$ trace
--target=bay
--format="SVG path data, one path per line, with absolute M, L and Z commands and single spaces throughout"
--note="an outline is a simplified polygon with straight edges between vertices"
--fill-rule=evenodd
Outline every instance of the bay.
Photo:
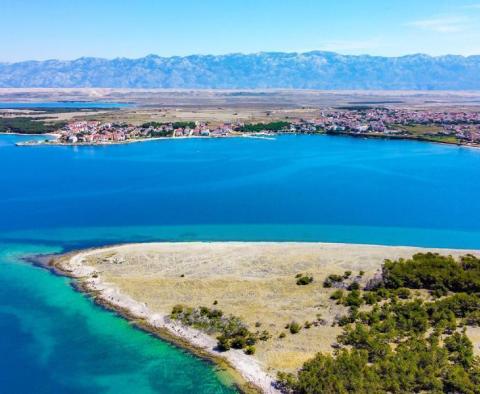
M 84 247 L 114 243 L 171 240 L 321 241 L 459 248 L 480 248 L 480 214 L 477 207 L 480 194 L 480 150 L 410 141 L 361 140 L 345 137 L 288 135 L 269 140 L 243 138 L 168 140 L 113 146 L 85 147 L 50 146 L 16 147 L 22 136 L 2 135 L 0 139 L 0 328 L 0 392 L 47 392 L 66 393 L 89 392 L 182 393 L 187 392 L 222 393 L 234 390 L 212 365 L 134 328 L 123 319 L 94 305 L 90 300 L 73 290 L 68 279 L 58 277 L 22 261 L 22 257 L 30 254 L 60 252 Z

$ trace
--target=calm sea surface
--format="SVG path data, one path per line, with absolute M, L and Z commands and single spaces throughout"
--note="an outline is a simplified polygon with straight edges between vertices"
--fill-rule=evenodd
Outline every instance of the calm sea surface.
M 323 136 L 281 136 L 275 140 L 239 139 L 174 140 L 101 147 L 15 147 L 14 143 L 31 137 L 4 135 L 0 137 L 0 377 L 0 393 L 187 393 L 225 393 L 233 390 L 211 365 L 131 327 L 126 321 L 98 307 L 70 287 L 70 281 L 22 262 L 20 258 L 28 254 L 57 252 L 107 243 L 161 240 L 284 240 L 346 242 L 464 248 L 480 248 L 480 150 L 406 141 L 383 141 Z

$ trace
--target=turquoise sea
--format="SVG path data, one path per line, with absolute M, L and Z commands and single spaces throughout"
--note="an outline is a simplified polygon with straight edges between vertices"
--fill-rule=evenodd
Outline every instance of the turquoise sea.
M 22 261 L 24 255 L 58 252 L 94 245 L 123 242 L 163 240 L 252 240 L 349 242 L 480 249 L 480 150 L 419 142 L 370 140 L 324 136 L 280 136 L 274 140 L 236 139 L 175 140 L 102 147 L 14 147 L 15 142 L 33 137 L 2 135 L 0 141 L 0 352 L 0 393 L 223 393 L 235 391 L 212 365 L 132 327 L 128 322 L 93 304 L 89 299 L 74 291 L 69 281 Z

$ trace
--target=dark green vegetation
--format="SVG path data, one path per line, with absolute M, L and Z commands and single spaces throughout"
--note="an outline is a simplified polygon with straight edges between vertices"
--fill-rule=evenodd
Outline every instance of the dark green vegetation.
M 172 137 L 174 129 L 183 128 L 181 129 L 190 128 L 195 128 L 195 122 L 186 121 L 182 121 L 171 123 L 164 123 L 152 121 L 152 122 L 143 123 L 141 126 L 143 128 L 154 128 L 150 133 L 150 137 Z
M 13 118 L 0 118 L 0 132 L 5 133 L 33 134 L 43 134 L 55 131 L 66 125 L 64 122 L 49 123 L 39 120 L 33 118 L 25 117 L 17 117 Z
M 369 291 L 352 290 L 347 294 L 342 290 L 336 290 L 330 298 L 350 308 L 348 314 L 338 319 L 337 323 L 344 328 L 333 355 L 319 354 L 305 364 L 296 376 L 291 374 L 279 374 L 279 379 L 286 389 L 296 393 L 413 393 L 418 392 L 441 393 L 480 393 L 480 359 L 474 356 L 472 343 L 465 333 L 466 325 L 480 325 L 480 259 L 470 255 L 463 256 L 457 262 L 453 257 L 428 253 L 415 255 L 409 260 L 385 261 L 383 268 L 383 277 L 369 284 Z
M 290 322 L 287 327 L 288 328 L 291 334 L 295 334 L 299 333 L 301 329 L 301 325 L 298 323 L 294 321 Z
M 286 131 L 290 126 L 290 122 L 276 121 L 275 122 L 265 123 L 246 124 L 237 128 L 236 130 L 242 132 L 250 132 L 273 131 Z
M 181 305 L 177 305 L 173 307 L 170 317 L 175 320 L 179 320 L 184 324 L 203 331 L 209 334 L 219 333 L 217 345 L 220 350 L 226 351 L 232 348 L 239 349 L 244 349 L 246 354 L 254 354 L 256 350 L 254 346 L 258 340 L 267 341 L 271 337 L 267 330 L 260 332 L 251 332 L 243 322 L 238 317 L 232 316 L 225 317 L 221 310 L 206 307 L 192 308 Z
M 346 288 L 350 290 L 358 290 L 360 286 L 359 285 L 358 280 L 364 275 L 364 271 L 360 271 L 358 277 L 352 277 L 352 271 L 345 271 L 343 275 L 333 274 L 330 275 L 324 280 L 323 285 L 326 288 L 336 287 L 341 288 Z
M 422 289 L 472 293 L 476 293 L 480 292 L 480 260 L 472 255 L 467 255 L 460 258 L 458 263 L 452 256 L 443 256 L 433 253 L 426 253 L 424 254 L 415 254 L 411 259 L 394 261 L 386 260 L 383 266 L 383 287 L 390 289 L 397 289 L 403 287 L 418 289 Z
M 160 130 L 154 130 L 150 132 L 150 136 L 153 137 L 170 137 L 173 135 L 173 131 L 158 129 Z
M 189 121 L 180 121 L 172 123 L 164 123 L 152 121 L 153 122 L 148 122 L 141 125 L 142 128 L 146 128 L 150 127 L 159 128 L 165 126 L 169 126 L 171 125 L 174 129 L 181 128 L 191 128 L 191 129 L 196 127 L 195 122 Z
M 306 275 L 302 274 L 297 274 L 295 278 L 296 278 L 296 284 L 299 285 L 307 285 L 313 282 L 313 276 Z

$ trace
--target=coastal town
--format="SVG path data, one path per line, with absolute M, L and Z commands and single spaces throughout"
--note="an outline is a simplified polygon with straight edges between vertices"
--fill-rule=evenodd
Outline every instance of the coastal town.
M 116 143 L 147 139 L 162 138 L 166 138 L 226 136 L 233 130 L 226 125 L 211 130 L 207 125 L 199 122 L 183 122 L 165 123 L 151 122 L 136 126 L 124 123 L 103 123 L 96 121 L 78 121 L 67 124 L 60 132 L 58 142 L 69 144 L 91 144 Z
M 358 136 L 373 137 L 416 139 L 430 140 L 440 142 L 475 145 L 480 143 L 480 112 L 440 112 L 397 109 L 375 108 L 367 109 L 354 109 L 323 111 L 320 116 L 312 120 L 301 120 L 290 123 L 287 130 L 291 132 L 307 133 L 322 132 L 330 134 L 341 134 Z
M 125 123 L 103 122 L 92 120 L 76 120 L 68 123 L 54 133 L 57 138 L 53 140 L 21 142 L 22 145 L 48 144 L 77 145 L 117 144 L 154 139 L 173 138 L 205 137 L 216 138 L 221 137 L 250 136 L 254 135 L 261 136 L 273 135 L 277 133 L 305 133 L 309 134 L 320 133 L 373 137 L 415 139 L 447 143 L 470 145 L 480 145 L 480 113 L 460 111 L 456 112 L 378 108 L 368 108 L 354 107 L 343 109 L 335 109 L 320 111 L 316 117 L 277 120 L 273 117 L 271 122 L 248 123 L 242 122 L 227 122 L 215 124 L 197 121 L 159 122 L 154 121 L 136 125 Z

